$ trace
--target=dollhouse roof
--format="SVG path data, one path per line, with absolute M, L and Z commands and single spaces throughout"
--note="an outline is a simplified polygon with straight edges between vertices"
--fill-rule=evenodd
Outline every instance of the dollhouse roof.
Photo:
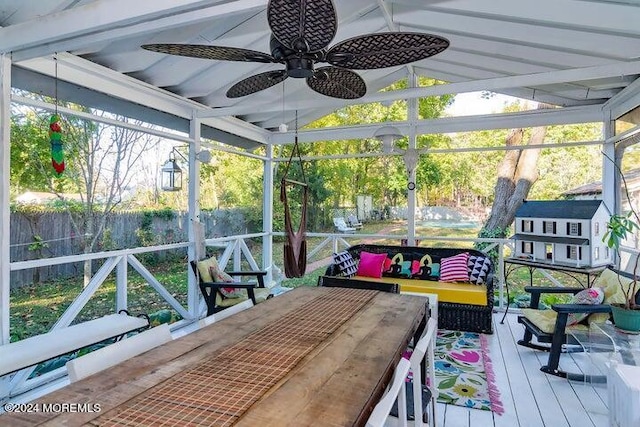
M 525 201 L 516 212 L 515 217 L 526 218 L 552 218 L 575 219 L 591 219 L 595 214 L 598 209 L 603 202 L 600 200 L 552 200 L 548 201 Z

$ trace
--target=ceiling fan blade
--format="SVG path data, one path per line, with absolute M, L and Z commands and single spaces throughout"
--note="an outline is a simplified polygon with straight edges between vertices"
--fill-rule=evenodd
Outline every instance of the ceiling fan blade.
M 278 70 L 276 71 L 270 71 L 251 76 L 235 84 L 227 91 L 226 96 L 229 98 L 236 98 L 248 95 L 268 88 L 285 80 L 288 76 L 285 70 Z
M 365 95 L 366 91 L 366 85 L 363 79 L 355 72 L 341 68 L 328 66 L 316 69 L 314 76 L 307 78 L 306 81 L 310 88 L 319 93 L 331 97 L 345 99 L 356 99 Z
M 372 69 L 389 67 L 411 63 L 437 54 L 445 50 L 449 45 L 449 41 L 444 38 L 430 34 L 406 32 L 388 32 L 363 35 L 346 40 L 334 46 L 327 52 L 326 59 L 330 64 L 350 69 Z
M 185 44 L 148 44 L 140 46 L 144 49 L 151 51 L 168 54 L 198 58 L 216 60 L 269 63 L 278 62 L 270 55 L 257 51 L 239 48 L 220 46 Z
M 305 52 L 316 52 L 326 48 L 333 39 L 337 30 L 337 18 L 334 5 L 332 0 L 270 0 L 267 7 L 268 23 L 274 35 L 283 45 L 296 51 Z

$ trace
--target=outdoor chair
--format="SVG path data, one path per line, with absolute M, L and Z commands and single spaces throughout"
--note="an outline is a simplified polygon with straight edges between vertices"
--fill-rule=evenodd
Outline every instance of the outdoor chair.
M 266 275 L 266 271 L 238 271 L 224 272 L 219 266 L 215 257 L 211 257 L 207 259 L 199 261 L 191 261 L 191 267 L 198 280 L 199 286 L 207 307 L 207 317 L 227 308 L 243 302 L 249 299 L 254 305 L 272 296 L 269 289 L 265 288 L 264 278 Z M 238 277 L 247 276 L 254 276 L 257 282 L 234 282 L 232 276 Z
M 167 323 L 160 325 L 136 334 L 131 337 L 120 340 L 115 343 L 89 353 L 83 356 L 73 359 L 66 363 L 67 372 L 71 383 L 75 382 L 122 362 L 172 340 L 171 332 Z
M 334 224 L 336 228 L 336 230 L 342 233 L 355 233 L 357 228 L 353 227 L 349 227 L 346 223 L 344 218 L 342 217 L 338 217 L 333 219 Z
M 407 427 L 406 386 L 406 380 L 411 364 L 409 360 L 402 357 L 395 369 L 393 378 L 390 385 L 381 399 L 374 408 L 366 424 L 367 427 L 382 427 L 384 426 L 393 406 L 397 399 L 400 408 L 399 421 L 399 425 Z
M 356 215 L 352 214 L 347 217 L 348 226 L 351 227 L 358 229 L 360 229 L 363 227 L 363 223 L 359 221 Z
M 417 420 L 421 420 L 430 427 L 435 427 L 436 421 L 436 398 L 438 394 L 435 381 L 435 348 L 437 328 L 437 322 L 435 318 L 430 318 L 427 323 L 426 331 L 414 346 L 409 361 L 410 359 L 412 379 L 407 379 L 406 396 L 406 412 L 407 420 L 413 421 Z M 390 412 L 390 416 L 395 417 L 399 416 L 398 411 L 397 400 Z M 418 422 L 413 425 L 423 425 Z M 430 410 L 427 414 L 427 406 Z
M 629 273 L 610 268 L 606 268 L 593 283 L 592 288 L 602 288 L 604 292 L 604 299 L 601 304 L 582 303 L 552 304 L 551 309 L 543 310 L 539 307 L 541 296 L 545 294 L 570 294 L 575 295 L 586 289 L 582 288 L 528 286 L 523 289 L 531 295 L 530 309 L 522 309 L 523 315 L 519 316 L 517 321 L 525 327 L 523 339 L 519 340 L 517 344 L 531 348 L 549 352 L 547 364 L 541 367 L 541 371 L 550 374 L 579 381 L 585 381 L 585 374 L 573 374 L 559 369 L 560 353 L 582 351 L 582 346 L 569 334 L 571 328 L 588 330 L 590 323 L 607 321 L 612 313 L 610 304 L 624 302 L 624 295 L 619 282 L 619 275 L 623 280 L 631 281 Z M 533 336 L 536 336 L 537 343 L 532 342 Z M 640 292 L 636 296 L 637 301 L 640 296 Z

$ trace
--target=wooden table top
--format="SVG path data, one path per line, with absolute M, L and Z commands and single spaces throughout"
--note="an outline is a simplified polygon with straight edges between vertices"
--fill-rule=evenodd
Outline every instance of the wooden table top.
M 223 426 L 227 425 L 248 426 L 362 426 L 382 394 L 404 349 L 425 315 L 425 298 L 357 289 L 301 287 L 166 344 L 48 395 L 34 402 L 37 413 L 13 413 L 0 416 L 0 425 L 23 426 L 41 425 L 144 426 Z M 45 413 L 41 410 L 49 403 L 79 405 L 88 404 L 83 412 L 77 412 L 78 405 L 62 411 Z M 99 411 L 87 412 L 93 403 L 99 405 Z

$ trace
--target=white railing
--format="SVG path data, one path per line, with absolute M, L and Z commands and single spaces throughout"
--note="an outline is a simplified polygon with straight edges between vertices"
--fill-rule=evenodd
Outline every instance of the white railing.
M 639 262 L 638 259 L 640 256 L 640 250 L 626 246 L 620 246 L 620 269 L 629 273 L 633 273 L 637 263 Z M 638 273 L 640 273 L 640 263 L 638 266 Z
M 10 263 L 10 272 L 62 264 L 83 262 L 87 260 L 105 260 L 102 265 L 91 278 L 88 284 L 84 287 L 50 329 L 54 330 L 69 326 L 75 319 L 92 297 L 105 282 L 108 276 L 115 270 L 116 284 L 116 312 L 123 309 L 128 309 L 128 266 L 132 267 L 183 319 L 171 325 L 173 331 L 195 321 L 205 311 L 202 299 L 197 297 L 198 304 L 193 307 L 184 307 L 154 276 L 143 264 L 136 255 L 180 249 L 187 249 L 191 244 L 186 242 L 163 245 L 119 250 L 16 262 Z M 0 398 L 22 394 L 60 378 L 66 374 L 64 366 L 38 377 L 28 379 L 36 367 L 31 367 L 12 375 L 10 379 L 6 378 L 0 379 Z M 233 256 L 234 269 L 240 269 L 243 254 L 252 269 L 260 270 L 244 239 L 265 237 L 264 233 L 209 239 L 204 243 L 223 249 L 223 253 L 218 259 L 223 269 Z M 195 281 L 190 281 L 188 292 L 199 292 Z M 190 269 L 185 261 L 185 280 L 188 276 Z
M 142 254 L 189 248 L 190 242 L 178 243 L 77 255 L 16 262 L 10 263 L 10 270 L 15 271 L 61 264 L 82 262 L 86 260 L 104 260 L 103 264 L 53 326 L 52 330 L 70 325 L 111 273 L 115 270 L 116 284 L 116 311 L 128 308 L 128 282 L 127 271 L 129 266 L 136 270 L 163 299 L 184 319 L 171 325 L 174 330 L 191 323 L 198 318 L 205 308 L 201 298 L 196 298 L 199 302 L 195 307 L 184 307 L 154 276 L 137 257 Z M 223 269 L 231 260 L 234 270 L 240 270 L 243 258 L 253 270 L 261 269 L 246 243 L 247 239 L 265 238 L 266 233 L 256 233 L 243 235 L 205 239 L 205 245 L 209 247 L 218 247 L 223 253 L 217 257 Z M 312 260 L 325 248 L 330 247 L 332 252 L 337 252 L 352 245 L 349 241 L 362 240 L 369 242 L 384 240 L 394 240 L 399 242 L 407 237 L 406 235 L 308 233 L 308 236 L 323 239 L 308 251 L 308 259 Z M 416 236 L 421 242 L 460 242 L 472 244 L 478 242 L 490 243 L 484 250 L 498 249 L 499 263 L 496 269 L 495 285 L 499 292 L 499 309 L 504 311 L 504 286 L 503 261 L 506 248 L 511 248 L 511 241 L 504 239 L 492 239 Z M 66 374 L 63 367 L 38 377 L 28 379 L 35 368 L 29 368 L 16 374 L 11 378 L 8 386 L 0 387 L 9 391 L 8 395 L 22 394 L 60 378 Z M 189 291 L 198 292 L 196 281 L 190 280 Z M 271 280 L 272 269 L 278 262 L 274 261 L 273 265 L 267 268 L 269 276 L 266 280 Z M 185 277 L 188 277 L 190 269 L 185 261 Z M 285 233 L 273 233 L 283 237 Z

